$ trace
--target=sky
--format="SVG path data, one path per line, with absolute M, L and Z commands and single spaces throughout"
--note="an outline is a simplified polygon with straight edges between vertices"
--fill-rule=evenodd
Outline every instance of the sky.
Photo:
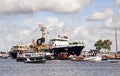
M 14 45 L 21 43 L 29 46 L 34 38 L 36 40 L 41 37 L 41 32 L 39 27 L 38 24 L 41 23 L 45 25 L 47 29 L 46 30 L 46 39 L 47 41 L 52 38 L 54 38 L 59 35 L 68 35 L 70 41 L 79 41 L 84 42 L 85 46 L 86 47 L 82 50 L 86 50 L 88 51 L 95 48 L 94 43 L 100 39 L 104 40 L 109 38 L 112 42 L 112 47 L 111 51 L 115 51 L 115 29 L 117 29 L 118 39 L 118 50 L 120 50 L 120 8 L 119 10 L 120 4 L 120 0 L 0 0 L 0 47 L 0 51 L 6 51 L 4 52 L 10 51 L 10 48 Z

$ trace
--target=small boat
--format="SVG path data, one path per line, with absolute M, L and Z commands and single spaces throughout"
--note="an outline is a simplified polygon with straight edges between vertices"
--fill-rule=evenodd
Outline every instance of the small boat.
M 73 57 L 72 56 L 71 61 L 83 61 L 84 59 L 84 57 L 80 56 L 75 56 L 77 57 Z
M 24 62 L 26 63 L 45 63 L 46 61 L 46 59 L 42 58 L 44 59 L 38 60 L 30 60 L 28 57 L 26 61 Z
M 92 56 L 94 57 L 88 57 L 83 60 L 92 61 L 98 62 L 102 60 L 102 57 L 96 56 Z
M 9 57 L 3 56 L 2 55 L 1 59 L 7 59 Z
M 110 63 L 119 63 L 119 61 L 117 60 L 109 60 Z
M 108 58 L 102 58 L 102 60 L 108 60 Z
M 10 56 L 6 53 L 0 53 L 0 58 L 2 59 L 6 59 Z

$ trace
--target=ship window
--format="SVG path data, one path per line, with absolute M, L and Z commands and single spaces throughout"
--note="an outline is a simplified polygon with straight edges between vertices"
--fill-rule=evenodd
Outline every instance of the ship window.
M 51 43 L 54 44 L 54 42 Z

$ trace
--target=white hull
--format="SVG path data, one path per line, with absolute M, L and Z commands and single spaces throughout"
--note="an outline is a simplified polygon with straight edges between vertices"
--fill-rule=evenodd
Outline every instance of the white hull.
M 96 56 L 94 57 L 88 57 L 83 59 L 89 61 L 94 61 L 98 62 L 102 60 L 102 57 Z

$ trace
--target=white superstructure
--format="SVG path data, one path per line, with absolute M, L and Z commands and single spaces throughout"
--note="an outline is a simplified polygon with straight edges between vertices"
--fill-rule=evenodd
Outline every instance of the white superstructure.
M 19 44 L 15 46 L 12 46 L 11 50 L 14 50 L 12 51 L 17 50 L 29 50 L 29 47 L 25 45 Z
M 69 44 L 70 43 L 66 40 L 60 39 L 53 39 L 52 38 L 51 43 L 53 47 L 58 46 L 68 46 Z
M 50 43 L 52 47 L 64 47 L 77 46 L 84 46 L 84 43 L 83 42 L 79 42 L 72 44 L 71 45 L 67 36 L 60 37 L 58 36 L 57 38 L 53 39 L 50 40 Z
M 68 37 L 67 36 L 63 36 L 63 37 L 58 36 L 57 38 L 53 39 L 50 40 L 50 45 L 51 43 L 52 47 L 64 46 L 68 46 L 69 44 Z
M 21 44 L 17 44 L 16 46 L 12 46 L 11 50 L 16 52 L 17 53 L 17 57 L 25 57 L 25 52 L 29 50 L 29 47 L 25 45 Z

